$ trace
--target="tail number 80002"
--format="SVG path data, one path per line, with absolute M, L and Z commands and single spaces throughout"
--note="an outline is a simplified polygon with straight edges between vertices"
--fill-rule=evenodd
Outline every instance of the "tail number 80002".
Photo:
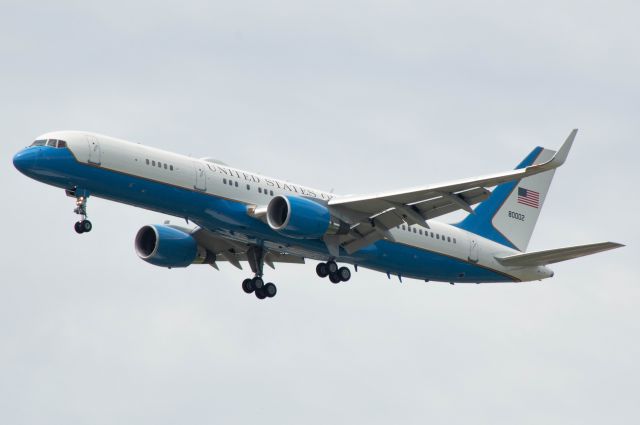
M 524 221 L 525 221 L 525 215 L 523 214 L 512 211 L 509 211 L 508 214 L 509 217 L 517 220 Z

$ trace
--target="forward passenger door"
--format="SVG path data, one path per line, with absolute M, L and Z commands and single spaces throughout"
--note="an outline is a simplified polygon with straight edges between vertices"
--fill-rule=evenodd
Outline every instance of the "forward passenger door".
M 92 164 L 99 165 L 101 164 L 101 151 L 100 144 L 97 137 L 92 135 L 87 135 L 86 137 L 87 139 L 89 150 L 88 162 Z

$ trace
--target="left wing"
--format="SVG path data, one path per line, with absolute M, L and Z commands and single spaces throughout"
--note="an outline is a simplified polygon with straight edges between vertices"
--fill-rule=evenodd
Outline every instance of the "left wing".
M 565 162 L 578 130 L 574 129 L 560 148 L 549 161 L 519 169 L 478 177 L 396 191 L 385 192 L 368 195 L 338 197 L 330 200 L 328 204 L 332 212 L 345 221 L 352 224 L 351 238 L 344 237 L 342 241 L 347 252 L 353 252 L 382 238 L 393 240 L 388 230 L 404 222 L 410 225 L 417 224 L 428 227 L 427 220 L 461 209 L 473 213 L 471 206 L 488 198 L 491 193 L 487 188 L 511 181 L 518 180 L 557 168 Z
M 242 269 L 241 261 L 246 261 L 251 264 L 250 257 L 252 248 L 254 247 L 248 244 L 229 239 L 200 227 L 190 233 L 199 244 L 217 256 L 213 266 L 217 268 L 215 264 L 219 261 L 227 261 L 236 267 Z M 274 250 L 271 248 L 263 247 L 264 252 L 263 257 L 263 262 L 273 269 L 275 269 L 275 263 L 288 263 L 305 264 L 304 257 L 294 255 L 287 253 Z

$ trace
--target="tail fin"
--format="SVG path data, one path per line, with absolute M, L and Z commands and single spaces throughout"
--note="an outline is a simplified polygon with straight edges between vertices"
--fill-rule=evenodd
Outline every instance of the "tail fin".
M 522 251 L 526 250 L 536 224 L 554 175 L 554 169 L 516 181 L 513 181 L 499 185 L 495 188 L 489 198 L 477 206 L 474 212 L 455 226 L 507 246 Z M 556 152 L 538 146 L 515 168 L 519 169 L 545 162 L 551 159 Z M 569 137 L 575 137 L 575 129 Z

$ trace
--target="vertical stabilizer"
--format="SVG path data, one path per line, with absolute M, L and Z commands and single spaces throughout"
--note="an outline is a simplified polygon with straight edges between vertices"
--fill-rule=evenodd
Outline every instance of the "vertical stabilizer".
M 525 251 L 528 245 L 542 208 L 555 172 L 554 169 L 522 179 L 502 184 L 496 187 L 489 198 L 483 202 L 475 209 L 475 213 L 468 216 L 455 226 L 520 251 Z M 556 152 L 538 146 L 515 168 L 519 169 L 546 162 L 551 159 Z

